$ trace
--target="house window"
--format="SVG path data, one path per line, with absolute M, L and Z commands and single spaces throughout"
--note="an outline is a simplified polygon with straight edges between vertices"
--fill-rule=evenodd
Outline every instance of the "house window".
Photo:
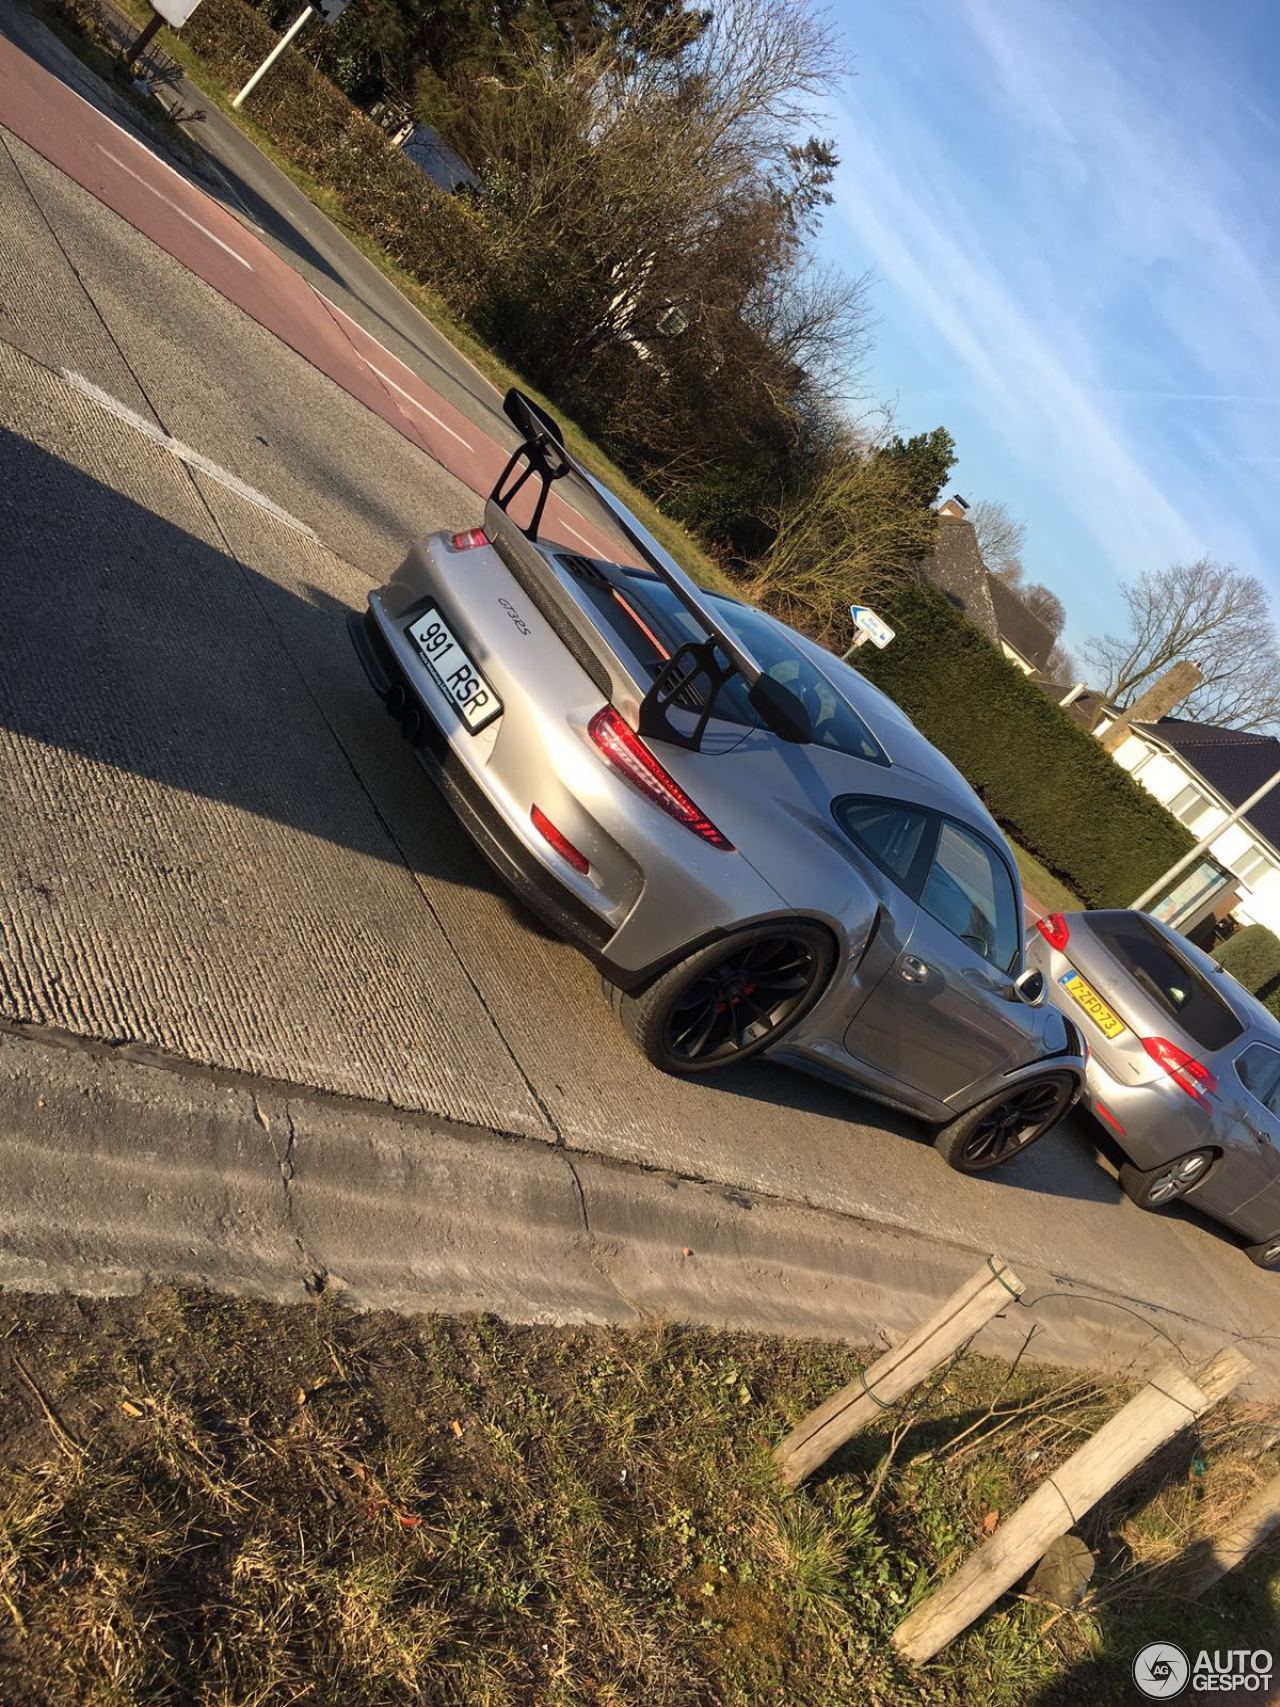
M 1169 810 L 1183 822 L 1188 822 L 1209 804 L 1207 798 L 1193 785 L 1187 785 L 1169 802 Z
M 1272 861 L 1262 851 L 1252 846 L 1233 866 L 1234 873 L 1245 885 L 1252 889 L 1274 868 Z

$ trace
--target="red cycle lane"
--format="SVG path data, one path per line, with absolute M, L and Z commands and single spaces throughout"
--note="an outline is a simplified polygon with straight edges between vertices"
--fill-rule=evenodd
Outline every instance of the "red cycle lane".
M 24 54 L 13 42 L 0 36 L 0 123 L 176 260 L 480 495 L 488 493 L 509 454 L 341 309 L 327 301 L 234 216 L 119 125 Z M 563 505 L 556 520 L 580 543 L 597 553 L 614 555 L 597 529 Z

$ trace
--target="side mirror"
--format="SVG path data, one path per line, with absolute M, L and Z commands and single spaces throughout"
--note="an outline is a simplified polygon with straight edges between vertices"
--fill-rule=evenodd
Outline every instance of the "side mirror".
M 748 701 L 759 714 L 768 728 L 782 739 L 795 744 L 808 744 L 812 739 L 812 723 L 806 710 L 799 700 L 788 688 L 767 675 L 761 675 L 748 691 Z
M 1037 968 L 1026 969 L 1014 982 L 1013 989 L 1018 999 L 1033 1007 L 1041 1005 L 1046 997 L 1046 986 L 1043 972 Z

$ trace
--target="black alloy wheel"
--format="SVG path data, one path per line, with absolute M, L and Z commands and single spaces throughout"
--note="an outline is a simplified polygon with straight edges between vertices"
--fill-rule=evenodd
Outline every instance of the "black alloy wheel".
M 671 1056 L 693 1068 L 723 1063 L 749 1048 L 753 1051 L 790 1022 L 811 993 L 817 974 L 825 972 L 813 942 L 788 934 L 780 934 L 732 948 L 719 961 L 699 973 L 670 1008 L 666 1022 L 664 1043 Z
M 683 1076 L 712 1072 L 755 1056 L 776 1043 L 813 1007 L 829 983 L 835 960 L 835 943 L 829 931 L 812 922 L 795 919 L 751 927 L 688 954 L 635 994 L 627 994 L 605 981 L 606 995 L 629 1036 L 654 1065 L 671 1074 Z
M 999 1166 L 1026 1150 L 1058 1121 L 1074 1101 L 1078 1088 L 1074 1077 L 1065 1073 L 1050 1073 L 996 1094 L 936 1132 L 934 1143 L 949 1165 L 961 1172 L 980 1172 Z
M 997 1165 L 1025 1146 L 1057 1111 L 1060 1100 L 1059 1088 L 1049 1083 L 1033 1083 L 1012 1093 L 978 1123 L 964 1147 L 964 1157 L 971 1167 L 979 1168 Z

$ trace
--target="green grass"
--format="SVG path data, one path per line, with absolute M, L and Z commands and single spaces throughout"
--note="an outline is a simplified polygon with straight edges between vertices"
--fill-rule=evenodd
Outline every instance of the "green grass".
M 549 399 L 484 343 L 451 312 L 440 297 L 405 271 L 349 217 L 335 194 L 283 154 L 273 137 L 245 111 L 231 107 L 232 96 L 211 66 L 176 32 L 163 28 L 156 40 L 201 90 L 247 137 L 433 325 L 500 392 L 517 385 L 552 413 L 564 429 L 567 446 L 597 478 L 614 490 L 653 534 L 702 585 L 739 594 L 741 590 L 689 532 L 661 510 L 553 400 Z M 140 26 L 150 17 L 150 8 L 139 0 L 115 1 Z M 198 129 L 184 133 L 198 145 Z
M 547 1707 L 710 1707 L 714 1704 L 1042 1707 L 1131 1701 L 1131 1656 L 1149 1639 L 1255 1646 L 1280 1612 L 1280 1586 L 1267 1563 L 1254 1564 L 1198 1609 L 1179 1604 L 1167 1563 L 1275 1472 L 1274 1453 L 1250 1461 L 1241 1450 L 1256 1419 L 1225 1406 L 1082 1527 L 1102 1559 L 1085 1605 L 1071 1613 L 1013 1595 L 919 1675 L 895 1660 L 888 1638 L 910 1604 L 954 1565 L 1123 1399 L 1119 1383 L 965 1356 L 793 1495 L 778 1487 L 768 1449 L 805 1410 L 854 1374 L 860 1359 L 846 1347 L 652 1326 L 630 1331 L 512 1327 L 493 1320 L 353 1315 L 326 1299 L 288 1308 L 161 1290 L 135 1300 L 97 1301 L 0 1294 L 0 1697 L 4 1702 L 235 1706 L 547 1703 Z
M 1029 851 L 1010 840 L 1009 845 L 1017 863 L 1024 890 L 1048 911 L 1080 911 L 1084 905 L 1080 898 L 1056 877 Z

